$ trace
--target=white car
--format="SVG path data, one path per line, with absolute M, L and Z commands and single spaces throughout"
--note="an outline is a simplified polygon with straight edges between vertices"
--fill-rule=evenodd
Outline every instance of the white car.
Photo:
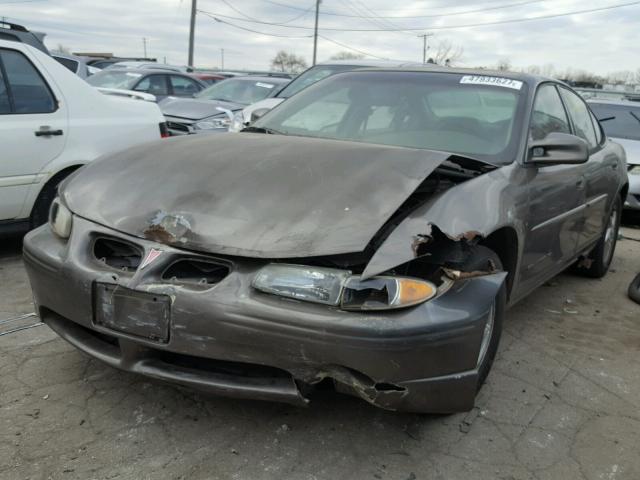
M 404 61 L 382 60 L 336 60 L 320 63 L 308 69 L 296 77 L 274 96 L 257 102 L 246 107 L 240 112 L 236 113 L 229 129 L 230 132 L 238 132 L 250 125 L 254 118 L 254 114 L 260 116 L 270 110 L 301 90 L 325 78 L 340 72 L 365 68 L 383 67 L 383 68 L 406 67 L 423 65 Z
M 58 184 L 73 171 L 100 156 L 144 142 L 159 139 L 166 134 L 166 126 L 160 110 L 154 103 L 101 93 L 48 55 L 28 45 L 19 42 L 0 40 L 0 144 L 2 151 L 0 158 L 0 232 L 24 231 L 44 223 Z

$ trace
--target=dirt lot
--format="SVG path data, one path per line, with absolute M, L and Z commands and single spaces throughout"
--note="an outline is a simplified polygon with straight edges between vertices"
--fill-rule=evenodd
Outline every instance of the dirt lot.
M 301 409 L 282 405 L 209 397 L 114 370 L 82 355 L 41 325 L 0 336 L 0 478 L 5 479 L 286 479 L 382 479 L 405 480 L 438 479 L 599 479 L 640 480 L 640 307 L 626 298 L 626 287 L 640 268 L 640 242 L 628 239 L 619 242 L 611 273 L 602 281 L 563 274 L 511 309 L 495 366 L 470 413 L 447 416 L 425 416 L 384 412 L 350 397 L 321 392 L 309 408 Z M 0 240 L 0 321 L 32 311 L 29 286 L 21 263 L 19 241 Z M 37 318 L 29 317 L 0 324 L 0 333 L 35 324 Z M 640 230 L 626 228 L 622 234 L 640 240 Z

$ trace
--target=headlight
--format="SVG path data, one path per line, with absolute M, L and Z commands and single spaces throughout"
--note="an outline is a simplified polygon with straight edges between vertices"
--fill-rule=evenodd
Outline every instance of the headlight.
M 330 305 L 335 305 L 339 304 L 342 286 L 348 277 L 350 272 L 344 270 L 281 264 L 272 264 L 260 269 L 253 282 L 254 288 L 269 293 L 291 298 Z
M 212 117 L 196 122 L 193 126 L 198 130 L 205 130 L 228 129 L 231 123 L 231 119 L 225 115 L 220 115 L 218 116 Z
M 423 280 L 411 278 L 384 276 L 363 280 L 345 270 L 306 266 L 279 264 L 272 264 L 260 269 L 253 282 L 253 287 L 264 292 L 311 302 L 337 306 L 345 310 L 386 310 L 413 306 L 433 298 L 437 293 L 437 287 L 431 283 Z
M 59 198 L 55 198 L 51 206 L 49 214 L 49 224 L 53 232 L 58 236 L 64 239 L 68 239 L 71 233 L 73 217 L 71 211 L 63 205 Z
M 628 174 L 633 175 L 640 175 L 640 165 L 630 165 L 628 170 Z
M 240 132 L 244 127 L 245 129 L 244 119 L 244 115 L 242 111 L 238 111 L 234 116 L 229 128 L 229 132 L 233 132 L 235 133 Z

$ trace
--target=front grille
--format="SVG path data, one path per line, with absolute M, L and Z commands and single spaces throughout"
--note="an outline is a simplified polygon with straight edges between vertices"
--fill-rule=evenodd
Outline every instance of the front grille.
M 170 282 L 176 284 L 200 288 L 209 288 L 223 280 L 229 274 L 230 266 L 223 263 L 219 263 L 205 260 L 187 259 L 182 259 L 173 263 L 166 269 L 162 275 L 162 279 Z
M 105 237 L 99 237 L 94 241 L 93 250 L 94 257 L 99 261 L 115 269 L 123 271 L 135 271 L 141 263 L 143 253 L 143 249 L 134 244 L 121 240 Z

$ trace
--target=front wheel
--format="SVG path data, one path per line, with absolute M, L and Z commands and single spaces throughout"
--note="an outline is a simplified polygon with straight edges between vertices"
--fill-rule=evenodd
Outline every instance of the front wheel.
M 608 218 L 606 227 L 601 237 L 596 246 L 588 258 L 589 267 L 581 267 L 581 272 L 593 278 L 601 278 L 607 273 L 615 251 L 620 223 L 622 206 L 620 197 L 616 196 L 612 206 L 610 214 Z

